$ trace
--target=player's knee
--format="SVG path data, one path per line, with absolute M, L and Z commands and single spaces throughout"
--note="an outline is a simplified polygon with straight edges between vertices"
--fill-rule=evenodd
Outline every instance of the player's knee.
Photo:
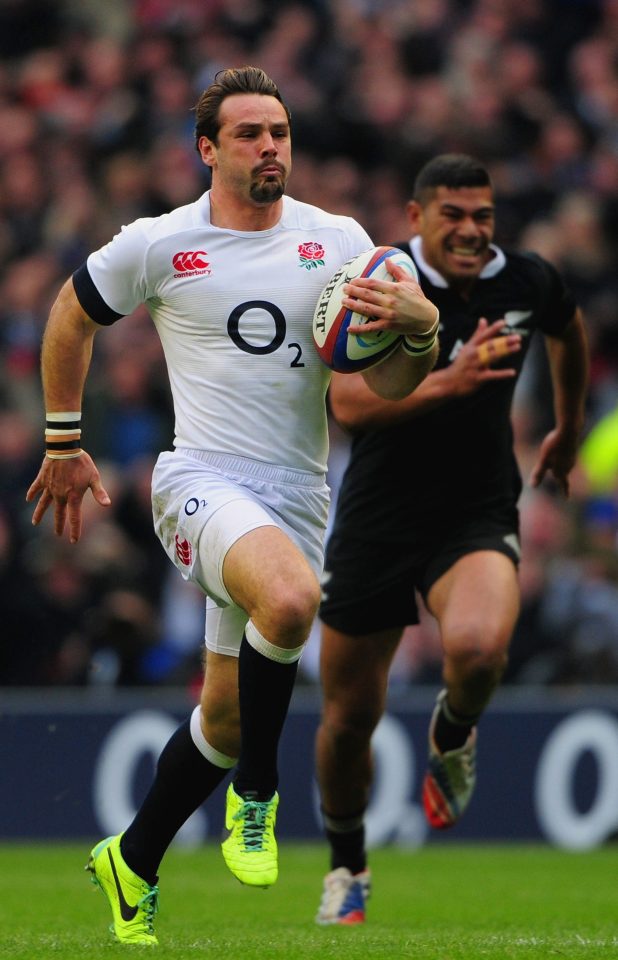
M 330 706 L 325 707 L 322 722 L 328 737 L 337 751 L 345 751 L 365 746 L 370 740 L 379 722 L 381 715 L 379 710 L 370 703 L 347 704 L 339 702 Z
M 481 638 L 476 634 L 462 632 L 456 643 L 450 645 L 448 657 L 453 670 L 462 680 L 467 679 L 479 682 L 492 682 L 499 678 L 503 673 L 507 663 L 508 649 L 508 642 L 496 636 L 494 640 L 486 637 Z
M 259 613 L 252 618 L 256 624 L 260 623 L 263 635 L 271 642 L 281 646 L 298 646 L 306 641 L 317 613 L 320 598 L 319 585 L 317 579 L 306 578 L 304 582 L 294 584 L 284 583 L 275 588 Z

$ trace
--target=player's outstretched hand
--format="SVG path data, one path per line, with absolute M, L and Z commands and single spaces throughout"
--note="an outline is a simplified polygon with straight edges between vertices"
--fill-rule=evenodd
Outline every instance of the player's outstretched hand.
M 485 318 L 481 318 L 474 333 L 467 342 L 463 345 L 449 369 L 455 385 L 454 393 L 461 396 L 473 393 L 486 382 L 511 378 L 516 375 L 516 369 L 507 367 L 493 368 L 492 364 L 521 350 L 521 336 L 517 334 L 502 334 L 506 321 L 501 319 L 489 324 Z
M 386 265 L 394 280 L 380 280 L 370 277 L 356 278 L 343 288 L 347 295 L 342 301 L 344 306 L 370 318 L 363 326 L 350 324 L 348 332 L 359 334 L 384 330 L 392 330 L 409 336 L 426 334 L 436 321 L 436 308 L 426 297 L 417 281 L 402 266 L 387 258 Z
M 57 460 L 45 457 L 36 478 L 27 491 L 26 500 L 30 503 L 39 493 L 40 496 L 32 516 L 32 525 L 38 525 L 49 507 L 54 504 L 54 529 L 57 536 L 62 536 L 68 516 L 69 541 L 75 544 L 81 536 L 82 520 L 82 501 L 86 491 L 90 488 L 95 499 L 101 506 L 108 506 L 112 501 L 102 485 L 99 472 L 90 456 L 85 451 L 78 457 L 62 460 Z
M 577 435 L 555 428 L 546 435 L 542 443 L 537 461 L 530 475 L 530 482 L 533 487 L 539 487 L 548 471 L 552 474 L 554 479 L 564 496 L 568 498 L 569 494 L 569 475 L 575 464 L 577 453 Z

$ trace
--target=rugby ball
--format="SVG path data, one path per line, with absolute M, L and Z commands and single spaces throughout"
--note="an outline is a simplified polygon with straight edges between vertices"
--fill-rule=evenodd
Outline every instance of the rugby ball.
M 411 257 L 398 248 L 390 246 L 377 246 L 369 249 L 345 262 L 331 278 L 322 291 L 313 315 L 313 338 L 319 356 L 328 367 L 337 372 L 348 373 L 364 370 L 382 361 L 396 349 L 402 338 L 401 334 L 387 330 L 372 332 L 365 335 L 348 333 L 348 326 L 366 323 L 370 319 L 342 305 L 343 286 L 355 278 L 364 277 L 393 281 L 393 277 L 386 267 L 386 260 L 391 259 L 406 270 L 414 280 L 418 280 L 418 275 Z

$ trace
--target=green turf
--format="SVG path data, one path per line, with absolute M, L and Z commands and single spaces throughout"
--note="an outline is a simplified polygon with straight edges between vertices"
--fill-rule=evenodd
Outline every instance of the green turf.
M 225 960 L 329 960 L 398 960 L 403 957 L 424 960 L 526 960 L 530 958 L 618 958 L 618 850 L 614 847 L 576 854 L 538 846 L 471 846 L 448 843 L 408 852 L 386 849 L 372 852 L 374 884 L 367 925 L 357 928 L 316 927 L 314 920 L 327 858 L 324 846 L 281 845 L 279 884 L 267 891 L 245 889 L 228 874 L 216 845 L 194 852 L 172 849 L 166 858 L 161 879 L 161 911 L 157 918 L 158 958 Z M 91 885 L 83 868 L 89 845 L 5 845 L 0 847 L 0 958 L 78 960 L 140 955 L 149 948 L 121 947 L 108 934 L 108 907 L 104 896 Z

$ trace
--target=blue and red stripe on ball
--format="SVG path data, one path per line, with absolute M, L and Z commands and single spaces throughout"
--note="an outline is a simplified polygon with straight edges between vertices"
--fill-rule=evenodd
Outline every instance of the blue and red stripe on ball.
M 396 349 L 402 339 L 401 334 L 391 331 L 378 331 L 361 335 L 347 333 L 349 326 L 368 322 L 367 318 L 344 306 L 341 301 L 344 296 L 343 286 L 356 278 L 373 276 L 377 279 L 393 281 L 393 277 L 386 267 L 386 260 L 391 259 L 406 270 L 414 279 L 419 279 L 414 263 L 406 253 L 395 247 L 378 245 L 346 261 L 326 284 L 318 301 L 313 317 L 313 334 L 317 352 L 325 364 L 337 372 L 350 373 L 366 369 L 382 361 Z

